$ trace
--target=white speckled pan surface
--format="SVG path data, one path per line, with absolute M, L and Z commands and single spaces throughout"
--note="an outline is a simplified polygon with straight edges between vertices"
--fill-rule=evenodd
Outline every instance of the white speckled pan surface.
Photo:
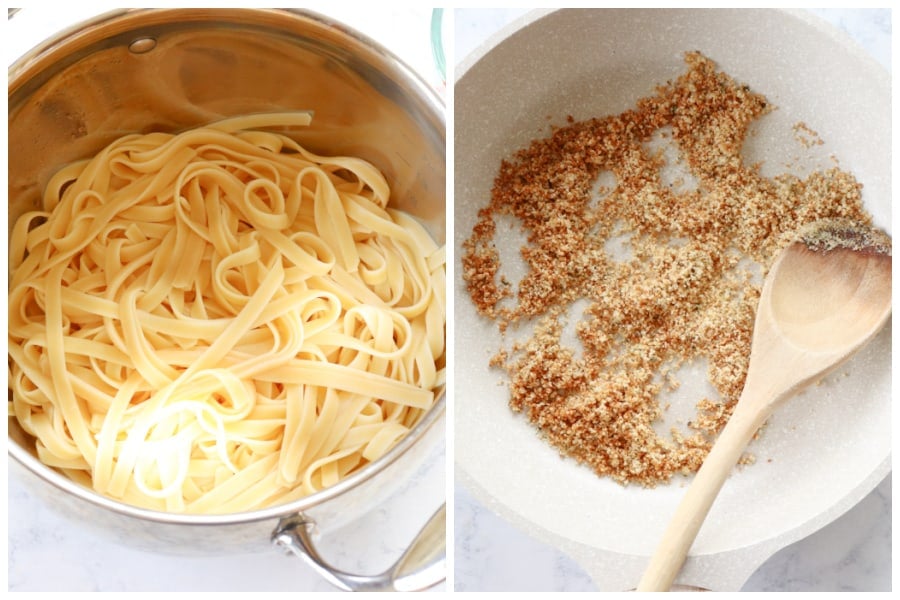
M 580 119 L 617 113 L 684 71 L 683 52 L 699 49 L 729 74 L 767 96 L 778 108 L 760 121 L 744 151 L 749 161 L 764 161 L 763 174 L 781 173 L 794 157 L 807 155 L 790 127 L 802 120 L 826 142 L 816 152 L 818 164 L 804 163 L 798 168 L 831 166 L 831 154 L 864 184 L 864 201 L 880 226 L 891 232 L 891 88 L 889 74 L 837 32 L 803 14 L 777 10 L 566 10 L 532 13 L 500 33 L 459 67 L 455 89 L 455 256 L 462 256 L 461 242 L 470 235 L 478 209 L 486 203 L 500 160 L 571 116 Z M 717 590 L 736 590 L 774 552 L 831 522 L 872 490 L 891 469 L 891 325 L 834 377 L 782 405 L 750 450 L 759 462 L 734 472 L 714 505 L 677 583 Z M 591 573 L 601 590 L 633 589 L 687 483 L 685 478 L 655 489 L 622 487 L 564 459 L 538 438 L 534 429 L 509 409 L 501 372 L 488 368 L 488 358 L 501 346 L 495 325 L 477 316 L 458 272 L 455 286 L 455 447 L 458 480 L 486 505 L 535 536 L 566 551 Z

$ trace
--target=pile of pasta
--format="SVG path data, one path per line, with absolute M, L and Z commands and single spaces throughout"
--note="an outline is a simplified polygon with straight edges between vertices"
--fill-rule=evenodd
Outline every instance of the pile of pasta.
M 239 117 L 176 134 L 127 134 L 90 159 L 63 167 L 47 185 L 42 208 L 19 217 L 10 233 L 9 342 L 9 412 L 35 440 L 39 460 L 102 494 L 136 506 L 170 512 L 231 514 L 290 501 L 331 486 L 384 454 L 432 407 L 445 380 L 445 253 L 416 219 L 388 206 L 391 191 L 382 173 L 360 158 L 317 156 L 273 128 L 308 125 L 308 113 Z

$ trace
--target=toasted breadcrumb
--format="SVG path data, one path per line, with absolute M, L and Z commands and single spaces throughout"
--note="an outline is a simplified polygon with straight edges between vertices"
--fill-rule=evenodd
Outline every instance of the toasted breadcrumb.
M 832 167 L 801 178 L 787 174 L 765 179 L 757 165 L 745 165 L 740 152 L 752 122 L 771 109 L 766 99 L 717 69 L 712 61 L 696 52 L 686 54 L 686 72 L 622 114 L 581 121 L 572 119 L 501 163 L 489 201 L 463 248 L 462 273 L 472 300 L 480 313 L 495 320 L 501 333 L 517 323 L 537 323 L 532 337 L 496 354 L 490 363 L 508 373 L 510 408 L 525 415 L 560 452 L 617 481 L 651 486 L 697 470 L 732 411 L 744 383 L 761 280 L 752 276 L 747 261 L 758 264 L 763 274 L 792 231 L 819 218 L 845 218 L 865 223 L 872 221 L 862 207 L 861 186 L 851 174 Z M 664 416 L 659 394 L 677 385 L 666 374 L 695 359 L 705 359 L 717 398 L 696 398 L 696 414 L 684 431 L 675 429 L 663 436 L 654 427 Z M 521 254 L 529 269 L 516 287 L 506 284 L 494 240 L 497 218 L 517 218 L 528 237 Z M 678 145 L 680 166 L 689 170 L 697 185 L 664 184 L 661 175 L 666 157 L 647 148 L 647 141 L 662 130 L 664 138 Z M 581 348 L 566 348 L 561 337 L 567 308 L 578 298 L 590 301 L 574 328 Z M 595 182 L 602 172 L 613 172 L 617 184 L 596 201 Z M 607 250 L 610 239 L 626 237 L 630 256 L 619 260 Z
M 824 142 L 815 130 L 811 129 L 806 123 L 801 121 L 794 124 L 792 128 L 796 139 L 807 148 L 817 145 L 823 145 Z

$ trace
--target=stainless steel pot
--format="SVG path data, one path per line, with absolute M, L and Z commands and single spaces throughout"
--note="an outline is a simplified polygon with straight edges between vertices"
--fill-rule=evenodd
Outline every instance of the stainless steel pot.
M 111 12 L 73 27 L 22 56 L 9 70 L 9 222 L 37 203 L 48 177 L 61 165 L 91 155 L 124 132 L 175 131 L 233 115 L 272 110 L 314 110 L 314 124 L 296 137 L 313 151 L 354 154 L 372 161 L 391 182 L 397 207 L 416 215 L 443 244 L 445 225 L 445 126 L 442 102 L 426 83 L 380 44 L 326 17 L 305 11 L 241 9 L 143 9 Z M 444 438 L 445 401 L 442 393 L 436 405 L 388 455 L 333 487 L 291 504 L 236 515 L 179 515 L 143 510 L 102 497 L 44 465 L 34 455 L 32 443 L 12 418 L 8 422 L 10 469 L 35 493 L 72 519 L 89 523 L 134 547 L 185 553 L 251 552 L 270 549 L 273 543 L 297 554 L 336 586 L 349 590 L 424 589 L 444 579 L 444 509 L 440 507 L 407 551 L 384 573 L 373 575 L 348 574 L 333 568 L 316 550 L 316 540 L 377 506 L 413 473 Z

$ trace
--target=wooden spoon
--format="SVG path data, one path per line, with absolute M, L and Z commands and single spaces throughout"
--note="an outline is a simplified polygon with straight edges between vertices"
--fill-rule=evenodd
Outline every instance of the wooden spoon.
M 883 232 L 846 221 L 818 221 L 803 231 L 778 256 L 765 279 L 755 321 L 750 359 L 744 389 L 731 417 L 698 472 L 677 509 L 638 586 L 637 591 L 664 591 L 670 588 L 717 494 L 748 443 L 779 403 L 820 378 L 855 353 L 881 329 L 891 313 L 891 241 Z

